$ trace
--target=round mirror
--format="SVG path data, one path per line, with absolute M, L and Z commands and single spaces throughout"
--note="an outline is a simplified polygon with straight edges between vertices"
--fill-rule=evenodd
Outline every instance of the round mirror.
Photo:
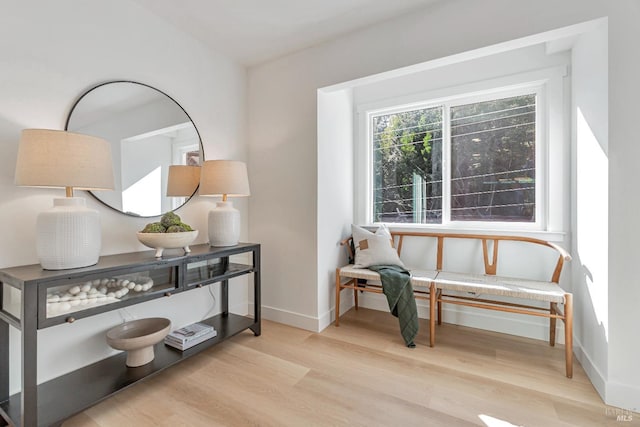
M 169 174 L 170 165 L 198 166 L 204 160 L 201 140 L 198 131 L 189 116 L 177 102 L 163 92 L 144 84 L 128 81 L 115 81 L 102 84 L 90 89 L 79 98 L 69 113 L 65 130 L 101 137 L 111 143 L 115 183 L 115 191 L 91 192 L 93 196 L 106 205 L 128 215 L 144 217 L 158 216 L 182 206 L 197 191 L 197 181 L 193 182 L 180 192 L 171 191 L 167 197 L 168 179 L 176 179 L 184 174 Z

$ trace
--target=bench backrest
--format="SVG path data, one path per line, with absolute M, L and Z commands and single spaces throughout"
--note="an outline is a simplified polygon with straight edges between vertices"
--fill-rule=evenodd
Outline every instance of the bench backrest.
M 557 283 L 559 282 L 564 262 L 572 259 L 569 253 L 561 247 L 553 243 L 539 239 L 520 236 L 500 235 L 486 235 L 476 234 L 454 233 L 420 232 L 397 231 L 391 233 L 394 239 L 395 246 L 399 255 L 402 255 L 403 244 L 406 237 L 420 237 L 437 239 L 437 249 L 436 270 L 443 270 L 443 259 L 445 240 L 450 239 L 468 239 L 481 241 L 482 247 L 485 274 L 490 275 L 496 275 L 498 262 L 498 256 L 499 242 L 504 241 L 521 242 L 544 246 L 552 249 L 556 251 L 558 255 L 557 261 L 550 281 Z M 341 245 L 345 246 L 350 259 L 353 259 L 354 255 L 352 247 L 352 236 L 341 242 Z

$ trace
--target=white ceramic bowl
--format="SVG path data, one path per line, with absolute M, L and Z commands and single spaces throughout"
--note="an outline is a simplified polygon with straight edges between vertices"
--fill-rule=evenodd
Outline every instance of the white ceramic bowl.
M 197 230 L 192 231 L 171 233 L 146 233 L 138 232 L 137 236 L 140 242 L 146 246 L 151 248 L 156 249 L 155 257 L 161 257 L 164 249 L 168 249 L 183 248 L 186 254 L 190 252 L 189 246 L 196 238 L 198 234 Z
M 171 329 L 171 323 L 170 319 L 164 318 L 147 318 L 126 322 L 111 329 L 107 332 L 106 337 L 107 343 L 114 349 L 127 351 L 127 355 L 126 366 L 133 367 L 141 366 L 150 362 L 154 359 L 154 350 L 153 346 L 164 339 Z

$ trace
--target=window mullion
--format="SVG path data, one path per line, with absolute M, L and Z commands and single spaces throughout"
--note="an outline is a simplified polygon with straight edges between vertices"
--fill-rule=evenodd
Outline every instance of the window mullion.
M 449 224 L 451 220 L 451 136 L 450 105 L 447 103 L 443 105 L 443 111 L 442 115 L 443 119 L 442 159 L 442 178 L 443 182 L 442 189 L 442 224 Z

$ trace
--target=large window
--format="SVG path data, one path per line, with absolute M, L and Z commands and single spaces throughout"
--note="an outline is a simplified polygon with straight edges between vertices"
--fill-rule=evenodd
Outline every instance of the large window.
M 489 95 L 460 97 L 435 103 L 426 102 L 421 105 L 401 106 L 368 112 L 368 146 L 371 154 L 370 177 L 371 205 L 370 212 L 373 222 L 429 224 L 517 223 L 534 225 L 539 223 L 540 201 L 538 153 L 541 124 L 539 103 L 540 87 L 531 87 L 515 91 L 494 92 Z

